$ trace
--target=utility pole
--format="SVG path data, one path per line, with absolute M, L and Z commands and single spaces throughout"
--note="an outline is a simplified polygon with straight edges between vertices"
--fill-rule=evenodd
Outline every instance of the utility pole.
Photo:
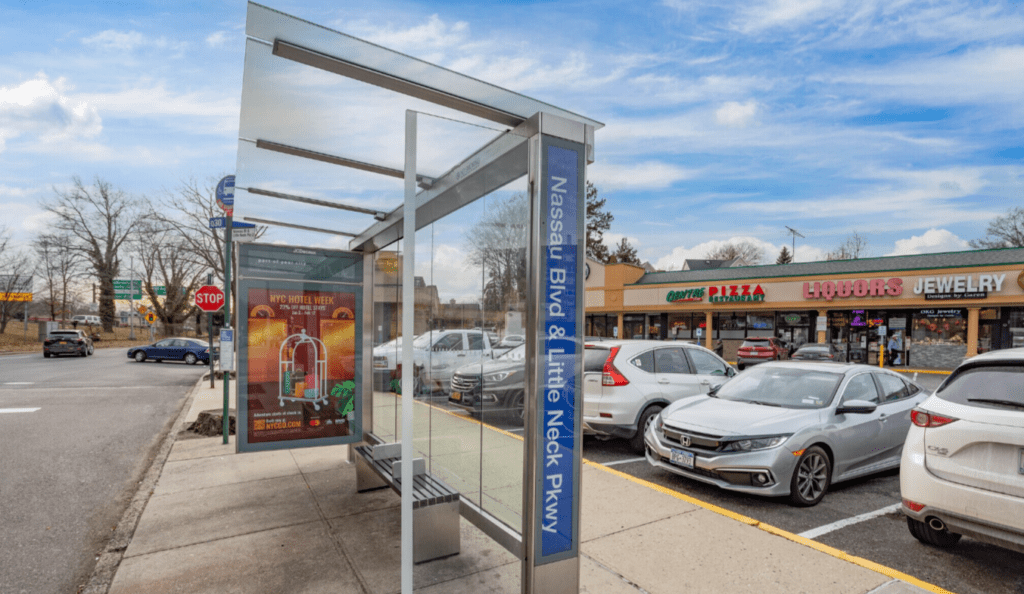
M 134 319 L 136 312 L 134 306 L 134 256 L 131 256 L 130 260 L 129 281 L 129 297 L 130 301 L 129 320 L 130 332 L 129 339 L 133 341 L 136 340 L 134 325 Z
M 792 235 L 792 253 L 793 261 L 795 261 L 795 240 L 797 236 L 802 238 L 806 237 L 800 233 L 796 230 L 788 226 L 785 226 Z

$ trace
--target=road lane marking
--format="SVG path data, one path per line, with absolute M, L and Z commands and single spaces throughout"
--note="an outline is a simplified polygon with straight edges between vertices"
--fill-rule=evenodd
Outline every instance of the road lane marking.
M 11 413 L 27 413 L 34 412 L 40 410 L 40 407 L 34 408 L 12 408 L 0 409 L 0 414 Z
M 797 535 L 811 540 L 823 535 L 848 526 L 856 524 L 897 511 L 902 504 L 897 503 L 877 510 L 841 520 L 803 532 Z
M 647 460 L 645 457 L 639 457 L 633 458 L 628 459 L 609 462 L 599 463 L 605 466 L 611 466 L 630 463 Z
M 898 579 L 910 584 L 937 594 L 952 594 L 950 591 L 905 573 L 866 559 L 852 555 L 840 550 L 737 513 L 731 511 L 646 480 L 638 478 L 613 468 L 584 459 L 584 464 L 593 466 L 603 471 L 620 477 L 658 492 L 692 504 L 715 513 L 752 526 L 766 532 L 805 546 L 833 557 L 881 574 L 893 579 Z
M 32 385 L 36 382 L 6 382 L 2 385 Z

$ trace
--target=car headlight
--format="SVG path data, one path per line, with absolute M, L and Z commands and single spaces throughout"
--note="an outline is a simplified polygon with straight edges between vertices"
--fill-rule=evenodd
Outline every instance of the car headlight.
M 501 382 L 507 378 L 515 372 L 512 371 L 502 371 L 484 375 L 483 378 L 486 382 L 493 383 Z
M 663 432 L 664 423 L 663 418 L 661 413 L 658 413 L 654 419 L 652 424 L 658 432 Z
M 743 439 L 728 443 L 721 451 L 751 451 L 762 450 L 777 447 L 786 441 L 790 435 L 773 436 L 747 439 Z

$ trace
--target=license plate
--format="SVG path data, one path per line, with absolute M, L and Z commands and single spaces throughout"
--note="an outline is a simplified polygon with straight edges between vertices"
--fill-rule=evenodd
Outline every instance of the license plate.
M 60 345 L 64 345 L 69 344 L 65 341 L 60 341 L 59 343 Z
M 686 451 L 671 449 L 670 452 L 670 462 L 685 468 L 694 469 L 694 454 Z
M 459 392 L 452 392 L 451 394 L 451 398 L 452 400 L 461 401 L 462 397 L 461 393 Z
M 1020 474 L 1024 474 L 1024 449 L 1023 447 L 1020 451 L 1019 466 L 1018 470 Z

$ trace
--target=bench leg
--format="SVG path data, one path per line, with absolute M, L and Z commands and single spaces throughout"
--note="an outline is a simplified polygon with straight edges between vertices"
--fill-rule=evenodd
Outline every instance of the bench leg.
M 460 552 L 461 540 L 459 506 L 459 501 L 454 501 L 417 508 L 413 510 L 413 555 L 415 564 L 454 555 Z
M 357 492 L 362 492 L 380 489 L 388 486 L 388 483 L 384 481 L 370 465 L 362 455 L 356 455 L 355 460 L 357 476 Z

